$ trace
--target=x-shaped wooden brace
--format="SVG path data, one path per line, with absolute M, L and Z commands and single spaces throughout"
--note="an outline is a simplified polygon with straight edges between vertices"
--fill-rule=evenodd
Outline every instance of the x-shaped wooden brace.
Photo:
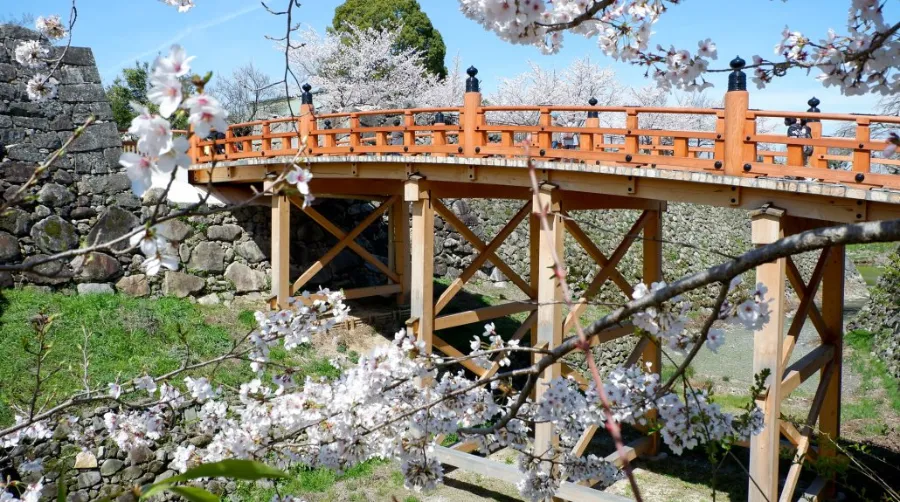
M 340 241 L 330 249 L 318 260 L 305 271 L 301 275 L 293 284 L 291 288 L 291 294 L 296 293 L 300 289 L 319 272 L 345 248 L 349 248 L 396 283 L 401 281 L 400 277 L 386 265 L 354 241 L 367 228 L 385 213 L 400 196 L 395 194 L 368 215 L 365 219 L 349 232 L 345 232 L 332 223 L 320 213 L 311 207 L 303 208 L 302 200 L 295 196 L 290 197 L 291 202 L 302 210 Z
M 588 307 L 590 299 L 596 295 L 607 280 L 612 277 L 615 282 L 627 297 L 631 295 L 633 288 L 618 271 L 616 267 L 627 252 L 650 219 L 651 211 L 644 211 L 628 232 L 608 260 L 574 222 L 567 218 L 565 220 L 566 227 L 598 264 L 602 267 L 577 303 L 567 316 L 563 326 L 563 333 L 567 333 L 573 329 L 577 320 Z
M 830 252 L 830 248 L 824 248 L 821 253 L 808 284 L 804 284 L 802 277 L 796 265 L 789 256 L 786 260 L 786 274 L 792 286 L 800 299 L 800 304 L 783 343 L 783 352 L 782 367 L 787 367 L 801 330 L 807 319 L 811 319 L 821 337 L 827 330 L 827 326 L 820 312 L 815 304 L 815 297 L 823 277 L 826 263 Z

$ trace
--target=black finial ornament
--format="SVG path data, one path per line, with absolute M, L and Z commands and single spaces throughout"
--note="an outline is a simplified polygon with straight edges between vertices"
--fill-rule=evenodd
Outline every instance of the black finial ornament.
M 330 120 L 325 120 L 324 123 L 324 129 L 332 129 L 332 124 Z
M 443 113 L 439 111 L 439 112 L 436 113 L 434 117 L 433 124 L 443 124 L 447 123 L 445 121 L 446 119 Z
M 587 112 L 587 118 L 598 118 L 599 116 L 598 112 L 596 110 L 592 110 Z M 591 97 L 588 102 L 590 106 L 596 106 L 598 102 L 596 98 L 592 97 Z
M 807 103 L 811 107 L 806 111 L 809 113 L 819 113 L 822 111 L 817 107 L 821 103 L 820 100 L 813 96 Z M 807 122 L 819 122 L 819 119 L 807 119 Z
M 312 99 L 313 99 L 311 92 L 310 92 L 312 88 L 310 84 L 306 83 L 302 87 L 303 92 L 301 95 L 301 104 L 308 105 L 312 105 L 313 103 Z
M 479 81 L 476 77 L 478 70 L 474 66 L 470 66 L 466 73 L 470 76 L 466 81 L 466 92 L 480 92 Z
M 745 67 L 746 63 L 740 56 L 738 56 L 729 63 L 733 71 L 729 76 L 728 85 L 728 91 L 746 91 L 746 74 L 741 70 Z

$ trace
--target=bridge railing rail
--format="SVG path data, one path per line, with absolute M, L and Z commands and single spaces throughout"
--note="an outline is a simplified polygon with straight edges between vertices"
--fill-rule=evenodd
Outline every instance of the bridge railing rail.
M 739 67 L 730 77 L 723 108 L 703 108 L 600 106 L 592 98 L 588 105 L 529 105 L 523 106 L 483 105 L 476 72 L 472 67 L 463 106 L 380 110 L 315 114 L 309 86 L 304 86 L 303 103 L 297 116 L 235 124 L 211 139 L 192 137 L 190 154 L 195 164 L 251 158 L 301 155 L 390 155 L 484 157 L 519 157 L 528 154 L 543 160 L 710 172 L 737 176 L 788 179 L 809 179 L 832 183 L 900 189 L 900 158 L 883 154 L 886 144 L 881 134 L 900 125 L 900 117 L 826 113 L 818 110 L 819 100 L 811 98 L 807 112 L 750 110 L 745 76 Z M 774 132 L 772 121 L 784 121 L 786 131 Z M 823 135 L 823 123 L 828 123 L 829 135 Z

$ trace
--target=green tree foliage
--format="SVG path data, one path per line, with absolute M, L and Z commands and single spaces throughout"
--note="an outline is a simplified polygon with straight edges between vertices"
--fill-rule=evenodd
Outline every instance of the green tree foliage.
M 136 102 L 149 108 L 151 112 L 158 113 L 158 106 L 148 100 L 147 95 L 150 85 L 151 70 L 149 62 L 136 62 L 133 67 L 123 69 L 121 75 L 117 76 L 111 85 L 107 87 L 106 92 L 112 111 L 113 117 L 120 131 L 128 130 L 132 120 L 137 114 L 132 108 L 130 104 Z M 171 120 L 173 129 L 188 129 L 187 118 L 184 114 L 176 114 Z M 191 95 L 194 88 L 189 77 L 185 77 L 182 83 L 185 96 Z
M 428 16 L 422 10 L 417 0 L 347 0 L 336 9 L 331 30 L 338 31 L 346 31 L 348 26 L 356 26 L 360 28 L 392 29 L 402 25 L 399 38 L 401 49 L 414 48 L 422 54 L 426 68 L 429 72 L 442 78 L 446 77 L 447 71 L 445 64 L 446 47 L 439 31 L 434 28 Z

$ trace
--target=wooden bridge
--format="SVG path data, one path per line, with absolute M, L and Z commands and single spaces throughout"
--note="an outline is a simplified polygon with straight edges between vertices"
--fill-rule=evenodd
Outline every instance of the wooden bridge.
M 530 332 L 532 346 L 557 346 L 607 281 L 629 296 L 633 287 L 615 267 L 637 238 L 643 238 L 643 282 L 663 279 L 662 242 L 667 201 L 745 209 L 752 220 L 752 243 L 759 246 L 800 231 L 836 223 L 900 218 L 900 175 L 888 174 L 900 161 L 881 156 L 885 142 L 872 139 L 873 129 L 900 126 L 899 117 L 821 113 L 814 97 L 807 112 L 751 110 L 742 61 L 735 59 L 723 108 L 650 108 L 583 106 L 483 106 L 475 69 L 470 67 L 463 106 L 316 114 L 309 85 L 305 86 L 298 117 L 234 124 L 217 140 L 191 139 L 191 183 L 216 187 L 267 186 L 295 162 L 313 172 L 311 191 L 318 198 L 337 197 L 379 201 L 377 208 L 354 229 L 340 229 L 312 207 L 302 209 L 339 242 L 294 281 L 289 276 L 290 207 L 302 201 L 277 185 L 271 198 L 273 297 L 281 307 L 344 248 L 352 250 L 387 277 L 383 285 L 345 291 L 348 298 L 395 294 L 401 303 L 410 305 L 413 328 L 428 347 L 456 357 L 461 353 L 435 333 L 441 330 L 527 311 L 529 315 L 512 337 L 520 340 Z M 750 501 L 794 500 L 804 459 L 837 455 L 830 441 L 814 438 L 811 428 L 836 439 L 839 433 L 843 321 L 844 247 L 825 248 L 807 282 L 790 258 L 759 266 L 756 279 L 769 286 L 772 320 L 754 336 L 754 373 L 768 367 L 772 373 L 767 394 L 759 403 L 765 413 L 765 431 L 751 440 Z M 487 260 L 496 266 L 531 300 L 442 315 L 442 311 Z M 553 263 L 551 250 L 562 256 L 564 232 L 570 233 L 596 263 L 597 273 L 574 310 L 564 317 L 559 284 L 547 270 Z M 437 213 L 480 253 L 436 301 L 433 294 L 434 218 Z M 524 204 L 490 242 L 483 241 L 440 201 L 444 198 L 518 199 Z M 570 211 L 640 209 L 642 214 L 607 257 L 577 224 L 564 216 Z M 530 230 L 530 277 L 527 281 L 496 255 L 500 244 L 527 218 Z M 819 383 L 804 427 L 781 420 L 781 402 L 805 380 L 817 376 Z M 389 260 L 385 264 L 355 241 L 364 229 L 387 215 L 390 231 Z M 444 462 L 492 470 L 492 475 L 516 479 L 503 464 L 486 467 L 463 460 L 467 444 L 439 451 Z M 790 364 L 800 331 L 808 318 L 821 336 L 821 345 Z M 619 500 L 613 496 L 578 485 L 564 484 L 559 496 L 569 500 Z M 658 372 L 662 361 L 658 347 L 644 339 L 628 360 L 650 362 Z M 693 117 L 683 131 L 647 127 L 656 117 Z M 785 289 L 788 281 L 801 300 L 794 320 L 786 326 Z M 628 447 L 630 457 L 657 453 L 657 437 L 648 437 Z M 548 424 L 538 424 L 534 435 L 538 451 L 556 441 Z M 828 479 L 819 479 L 804 488 L 812 500 L 830 495 Z M 551 232 L 541 232 L 533 212 L 549 205 Z M 778 453 L 785 447 L 794 452 L 795 460 L 781 479 Z M 541 191 L 533 193 L 525 154 L 535 158 Z M 580 377 L 562 362 L 545 371 L 544 381 L 563 374 Z M 604 332 L 596 341 L 603 344 L 633 332 L 632 328 Z M 788 133 L 764 132 L 772 119 L 792 125 Z M 823 135 L 823 122 L 829 123 L 850 133 L 842 137 Z M 589 430 L 574 449 L 583 455 L 595 430 Z M 497 371 L 497 364 L 488 371 L 464 362 L 466 369 L 481 376 Z M 554 116 L 568 117 L 564 126 Z M 576 141 L 558 141 L 570 134 Z

